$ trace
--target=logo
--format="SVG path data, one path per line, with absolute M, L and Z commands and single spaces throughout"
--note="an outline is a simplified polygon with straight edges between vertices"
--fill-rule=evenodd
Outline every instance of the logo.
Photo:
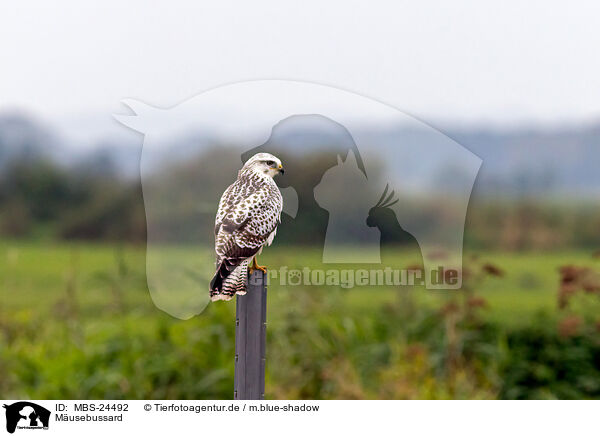
M 2 405 L 6 410 L 6 428 L 9 433 L 14 433 L 16 429 L 48 429 L 51 412 L 43 407 L 31 402 L 21 401 L 8 405 Z
M 355 269 L 358 283 L 363 283 L 363 265 L 377 265 L 385 277 L 385 271 L 421 270 L 426 289 L 459 289 L 462 285 L 462 256 L 464 228 L 470 196 L 482 161 L 478 156 L 431 126 L 393 107 L 350 92 L 322 85 L 281 80 L 260 80 L 227 85 L 204 92 L 169 108 L 157 108 L 132 99 L 122 101 L 132 113 L 114 116 L 118 121 L 144 135 L 140 164 L 140 172 L 147 226 L 146 274 L 148 289 L 156 306 L 175 317 L 188 319 L 203 311 L 208 303 L 208 292 L 201 292 L 214 274 L 214 215 L 223 192 L 235 179 L 242 164 L 257 153 L 270 153 L 284 161 L 285 173 L 275 180 L 283 196 L 283 212 L 276 238 L 278 246 L 316 248 L 302 261 L 313 262 L 311 270 Z M 290 266 L 282 255 L 270 268 Z M 194 246 L 194 255 L 184 254 L 187 246 Z M 362 286 L 371 286 L 375 282 L 370 279 Z

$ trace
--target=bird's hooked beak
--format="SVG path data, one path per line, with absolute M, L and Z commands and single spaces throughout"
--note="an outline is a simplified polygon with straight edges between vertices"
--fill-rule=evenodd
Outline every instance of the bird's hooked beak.
M 282 165 L 280 164 L 279 163 L 278 168 L 280 174 L 284 174 L 285 171 L 284 170 Z

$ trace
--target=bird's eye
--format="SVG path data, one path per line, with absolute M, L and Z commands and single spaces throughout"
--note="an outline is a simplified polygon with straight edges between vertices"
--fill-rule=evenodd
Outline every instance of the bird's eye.
M 265 162 L 267 163 L 266 164 L 269 166 L 274 166 L 274 161 L 270 160 Z

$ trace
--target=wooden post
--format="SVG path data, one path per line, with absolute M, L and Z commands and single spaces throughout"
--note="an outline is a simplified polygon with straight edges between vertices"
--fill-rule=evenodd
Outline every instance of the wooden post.
M 259 270 L 255 270 L 249 280 L 246 295 L 236 297 L 236 331 L 235 354 L 234 399 L 239 400 L 259 400 L 264 399 L 265 382 L 266 312 L 267 290 L 264 273 Z

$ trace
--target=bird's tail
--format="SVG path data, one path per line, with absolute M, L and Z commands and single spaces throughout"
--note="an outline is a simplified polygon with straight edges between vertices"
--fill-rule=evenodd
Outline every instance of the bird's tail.
M 244 260 L 239 265 L 235 266 L 226 264 L 225 261 L 221 263 L 210 283 L 210 297 L 212 301 L 224 300 L 227 301 L 231 300 L 235 294 L 246 295 L 246 291 L 248 276 L 248 260 Z

